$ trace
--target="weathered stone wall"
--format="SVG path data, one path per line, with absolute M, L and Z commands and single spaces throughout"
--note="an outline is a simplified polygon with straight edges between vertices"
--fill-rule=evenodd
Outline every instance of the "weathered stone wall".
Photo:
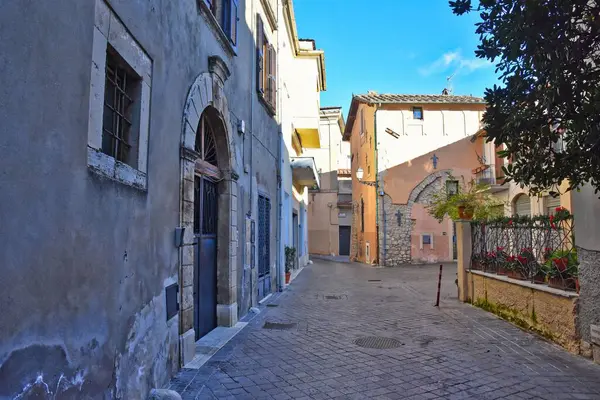
M 181 185 L 181 132 L 186 98 L 196 78 L 209 70 L 209 57 L 219 56 L 232 74 L 221 89 L 230 114 L 221 116 L 226 122 L 231 153 L 227 184 L 233 186 L 230 176 L 240 176 L 235 184 L 240 201 L 232 193 L 229 211 L 231 241 L 218 246 L 231 246 L 228 274 L 218 283 L 231 294 L 224 305 L 235 305 L 237 288 L 247 286 L 248 276 L 236 273 L 243 270 L 245 236 L 239 232 L 249 211 L 256 219 L 256 210 L 250 198 L 262 193 L 271 199 L 271 263 L 276 259 L 278 123 L 257 98 L 252 70 L 256 52 L 250 21 L 249 2 L 239 2 L 238 45 L 235 54 L 215 33 L 215 25 L 200 12 L 198 0 L 187 0 L 180 2 L 107 0 L 108 6 L 152 60 L 152 71 L 146 188 L 134 187 L 99 176 L 87 167 L 87 152 L 92 68 L 101 69 L 102 65 L 93 65 L 95 18 L 95 1 L 29 2 L 10 0 L 3 2 L 0 14 L 0 98 L 13 100 L 0 102 L 0 186 L 4 192 L 0 204 L 1 274 L 0 291 L 0 398 L 13 398 L 20 395 L 42 398 L 109 398 L 144 399 L 151 388 L 164 386 L 180 365 L 179 340 L 180 317 L 166 318 L 165 287 L 176 282 L 189 287 L 192 271 L 188 267 L 180 277 L 179 265 L 190 265 L 190 250 L 180 253 L 174 243 L 175 228 L 181 225 L 182 198 L 187 195 Z M 247 291 L 238 304 L 240 317 L 247 312 Z M 242 119 L 246 125 L 245 135 L 238 134 L 237 125 Z M 189 304 L 192 294 L 188 289 L 180 305 Z
M 524 283 L 501 276 L 492 275 L 479 272 L 470 272 L 467 277 L 468 285 L 468 295 L 473 304 L 492 312 L 524 328 L 532 330 L 555 342 L 574 354 L 580 354 L 580 342 L 576 326 L 576 313 L 579 297 L 576 293 L 565 292 L 543 286 L 537 287 L 533 284 L 528 282 Z
M 428 176 L 416 186 L 414 188 L 411 193 L 407 204 L 394 204 L 390 196 L 386 195 L 382 197 L 383 201 L 379 210 L 380 220 L 380 232 L 379 239 L 382 257 L 382 264 L 391 267 L 414 261 L 411 254 L 411 236 L 413 231 L 412 208 L 415 203 L 425 204 L 429 204 L 435 192 L 439 190 L 444 183 L 444 178 L 448 171 L 438 171 Z M 402 214 L 399 220 L 398 213 Z
M 579 270 L 580 296 L 578 319 L 578 328 L 583 340 L 588 343 L 592 343 L 590 329 L 590 325 L 600 325 L 600 251 L 592 251 L 579 247 L 577 248 L 579 263 L 580 261 Z M 600 358 L 594 361 L 600 363 Z

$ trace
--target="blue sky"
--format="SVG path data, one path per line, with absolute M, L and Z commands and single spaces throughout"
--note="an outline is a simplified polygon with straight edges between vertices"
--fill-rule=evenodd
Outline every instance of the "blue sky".
M 454 94 L 482 96 L 485 88 L 497 83 L 493 66 L 484 60 L 477 59 L 474 54 L 478 41 L 474 25 L 478 17 L 476 13 L 460 17 L 453 15 L 446 0 L 382 0 L 376 1 L 354 0 L 294 0 L 299 37 L 316 39 L 316 47 L 325 51 L 327 80 L 327 91 L 321 94 L 321 106 L 342 106 L 345 114 L 349 107 L 352 95 L 374 90 L 381 93 L 439 94 L 447 84 L 446 78 L 453 73 L 452 86 Z

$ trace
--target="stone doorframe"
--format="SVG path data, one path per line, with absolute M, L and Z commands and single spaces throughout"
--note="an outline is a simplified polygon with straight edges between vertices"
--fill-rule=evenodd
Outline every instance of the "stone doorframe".
M 379 235 L 379 243 L 383 260 L 382 262 L 384 266 L 398 266 L 412 261 L 411 250 L 412 218 L 412 209 L 414 204 L 422 193 L 432 184 L 437 180 L 441 178 L 442 180 L 450 174 L 452 170 L 448 169 L 436 171 L 427 176 L 413 188 L 409 196 L 407 203 L 394 203 L 388 194 L 383 195 L 383 203 L 379 210 L 379 217 L 382 221 L 379 228 L 388 230 Z M 400 226 L 398 226 L 397 217 L 399 211 L 402 216 L 402 220 Z M 384 246 L 384 240 L 387 247 L 387 252 Z M 386 220 L 383 222 L 384 214 Z M 387 238 L 383 237 L 387 234 Z
M 222 326 L 234 326 L 238 321 L 237 304 L 236 271 L 237 260 L 236 251 L 238 246 L 237 239 L 237 175 L 232 168 L 235 155 L 232 134 L 235 130 L 231 122 L 227 99 L 223 90 L 224 83 L 230 75 L 228 67 L 220 57 L 213 56 L 209 58 L 209 71 L 201 74 L 196 78 L 188 93 L 184 108 L 181 140 L 180 163 L 180 191 L 180 226 L 184 228 L 184 244 L 180 249 L 179 265 L 180 303 L 180 332 L 181 364 L 185 365 L 191 361 L 195 355 L 194 304 L 194 268 L 195 260 L 194 231 L 194 177 L 199 174 L 195 163 L 201 156 L 195 151 L 196 135 L 200 119 L 203 113 L 207 116 L 214 132 L 220 178 L 217 185 L 219 194 L 218 201 L 219 211 L 217 233 L 217 325 Z

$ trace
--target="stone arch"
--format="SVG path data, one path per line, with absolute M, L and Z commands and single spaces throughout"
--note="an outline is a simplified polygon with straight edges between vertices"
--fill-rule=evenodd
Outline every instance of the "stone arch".
M 410 204 L 414 203 L 424 190 L 438 179 L 448 176 L 452 171 L 450 170 L 441 170 L 433 173 L 424 178 L 421 182 L 414 187 L 409 196 L 408 203 L 406 204 Z
M 412 209 L 414 204 L 425 191 L 429 187 L 436 181 L 441 178 L 442 179 L 452 172 L 450 169 L 437 171 L 427 176 L 412 189 L 410 194 L 406 203 L 394 203 L 391 197 L 386 193 L 382 198 L 383 203 L 380 209 L 380 217 L 382 221 L 381 227 L 385 230 L 384 233 L 379 235 L 379 243 L 382 254 L 382 264 L 386 266 L 398 266 L 402 264 L 412 262 L 411 247 L 412 221 Z
M 180 327 L 182 364 L 184 365 L 193 359 L 195 351 L 194 312 L 194 291 L 193 286 L 195 259 L 193 226 L 194 222 L 194 182 L 195 176 L 208 173 L 199 169 L 197 162 L 201 155 L 195 150 L 198 128 L 202 117 L 207 118 L 213 132 L 217 151 L 217 170 L 209 171 L 218 183 L 217 268 L 217 326 L 233 326 L 237 321 L 237 294 L 235 278 L 237 239 L 237 175 L 233 170 L 235 156 L 233 134 L 234 128 L 223 87 L 230 74 L 228 67 L 219 56 L 209 57 L 209 71 L 199 74 L 191 86 L 186 99 L 183 112 L 180 157 L 181 170 L 180 225 L 184 230 L 184 238 L 180 253 L 179 271 L 180 297 Z

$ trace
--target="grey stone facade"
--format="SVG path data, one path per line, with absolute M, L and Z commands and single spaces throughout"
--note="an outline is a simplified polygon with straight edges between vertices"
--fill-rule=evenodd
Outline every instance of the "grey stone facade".
M 450 171 L 445 170 L 432 173 L 413 188 L 406 204 L 397 204 L 393 203 L 389 195 L 382 195 L 379 210 L 379 227 L 380 231 L 379 240 L 381 259 L 381 265 L 392 267 L 413 262 L 418 262 L 418 260 L 413 260 L 411 256 L 411 236 L 413 228 L 412 215 L 412 208 L 415 203 L 427 204 L 431 201 L 432 195 L 441 188 L 446 176 Z M 401 215 L 400 221 L 398 221 L 398 211 Z
M 174 240 L 176 227 L 185 227 L 184 244 L 193 244 L 193 208 L 194 144 L 198 118 L 208 109 L 219 126 L 215 129 L 220 168 L 217 289 L 219 325 L 233 325 L 256 301 L 256 286 L 251 284 L 256 263 L 248 259 L 246 220 L 255 220 L 258 193 L 271 199 L 270 234 L 272 289 L 276 290 L 275 279 L 279 130 L 276 119 L 256 96 L 254 66 L 256 52 L 253 30 L 244 17 L 252 1 L 239 1 L 238 44 L 233 49 L 202 1 L 186 0 L 180 2 L 107 0 L 92 1 L 32 2 L 4 1 L 0 15 L 0 131 L 0 185 L 4 196 L 0 204 L 0 237 L 2 241 L 0 295 L 0 398 L 36 396 L 40 398 L 145 398 L 152 388 L 164 386 L 186 360 L 184 353 L 189 350 L 193 295 L 190 282 L 193 276 L 194 254 L 191 246 L 177 247 Z M 139 149 L 147 152 L 147 164 L 131 175 L 119 172 L 119 162 L 106 174 L 102 162 L 90 167 L 88 129 L 96 117 L 87 100 L 94 96 L 95 69 L 101 75 L 105 66 L 94 64 L 96 50 L 95 41 L 111 17 L 119 22 L 151 61 L 150 98 L 147 142 Z M 166 286 L 178 283 L 180 312 L 167 321 Z M 109 19 L 98 13 L 99 6 L 113 14 Z M 264 2 L 254 0 L 254 11 Z
M 577 322 L 579 331 L 582 339 L 589 343 L 592 343 L 590 329 L 590 325 L 600 325 L 600 262 L 600 252 L 585 249 L 581 247 L 577 247 L 578 258 L 580 263 L 579 268 L 580 296 L 578 304 L 578 311 Z

